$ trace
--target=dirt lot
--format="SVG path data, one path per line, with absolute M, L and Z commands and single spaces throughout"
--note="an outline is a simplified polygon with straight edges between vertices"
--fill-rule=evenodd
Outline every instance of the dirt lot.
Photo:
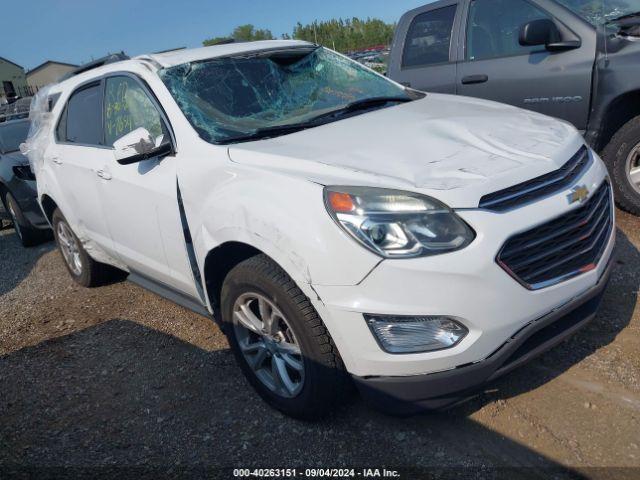
M 72 283 L 53 244 L 27 250 L 21 248 L 12 229 L 0 232 L 0 465 L 57 466 L 117 466 L 188 467 L 381 466 L 460 467 L 456 475 L 495 474 L 494 467 L 518 467 L 518 470 L 499 470 L 508 478 L 548 476 L 554 468 L 569 467 L 557 476 L 612 478 L 640 478 L 640 309 L 637 305 L 640 276 L 640 220 L 619 212 L 618 261 L 599 315 L 586 329 L 544 356 L 494 384 L 481 396 L 448 412 L 403 419 L 383 416 L 356 399 L 323 423 L 311 424 L 294 421 L 268 408 L 249 387 L 236 366 L 225 339 L 213 323 L 126 282 L 88 291 Z M 636 467 L 614 469 L 593 467 Z

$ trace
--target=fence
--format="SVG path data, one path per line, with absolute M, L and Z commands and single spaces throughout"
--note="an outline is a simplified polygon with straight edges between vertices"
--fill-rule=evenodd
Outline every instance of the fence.
M 16 94 L 20 97 L 26 97 L 35 95 L 39 90 L 39 89 L 43 87 L 36 86 L 26 85 L 20 85 L 15 87 Z

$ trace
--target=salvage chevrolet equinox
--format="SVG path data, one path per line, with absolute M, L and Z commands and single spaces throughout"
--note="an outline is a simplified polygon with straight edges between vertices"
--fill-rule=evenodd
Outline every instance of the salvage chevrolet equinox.
M 32 107 L 32 132 L 24 147 L 37 178 L 39 204 L 52 226 L 69 273 L 78 284 L 91 288 L 127 271 L 129 280 L 219 322 L 248 381 L 267 403 L 293 417 L 314 418 L 329 412 L 354 385 L 375 407 L 401 414 L 446 407 L 470 397 L 487 382 L 505 374 L 575 332 L 594 316 L 608 279 L 615 232 L 612 187 L 602 162 L 569 123 L 513 107 L 484 100 L 419 92 L 400 85 L 328 49 L 301 41 L 268 41 L 217 46 L 101 61 L 40 92 Z

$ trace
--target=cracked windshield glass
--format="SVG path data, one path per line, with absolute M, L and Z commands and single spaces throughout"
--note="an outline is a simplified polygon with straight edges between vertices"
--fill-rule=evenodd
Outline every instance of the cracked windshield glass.
M 264 56 L 228 57 L 184 64 L 162 70 L 160 76 L 187 118 L 203 139 L 214 144 L 259 138 L 260 130 L 304 124 L 322 119 L 323 123 L 332 120 L 331 113 L 340 111 L 370 99 L 388 99 L 376 107 L 411 100 L 404 89 L 354 62 L 323 48 L 304 48 L 270 53 Z
M 640 12 L 640 0 L 557 0 L 562 4 L 596 26 L 624 16 Z

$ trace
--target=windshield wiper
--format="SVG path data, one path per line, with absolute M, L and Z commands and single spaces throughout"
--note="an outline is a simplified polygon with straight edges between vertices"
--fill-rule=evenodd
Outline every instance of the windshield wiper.
M 376 97 L 358 100 L 338 109 L 327 112 L 317 116 L 306 122 L 281 125 L 259 128 L 250 133 L 224 139 L 217 142 L 219 144 L 226 144 L 270 138 L 291 133 L 318 126 L 329 122 L 324 120 L 340 116 L 360 110 L 365 110 L 380 105 L 393 102 L 403 103 L 412 101 L 412 99 L 407 97 L 390 96 L 388 97 Z
M 222 144 L 227 144 L 231 143 L 255 140 L 264 139 L 295 132 L 320 125 L 316 122 L 305 122 L 303 123 L 298 123 L 259 128 L 252 132 L 247 134 L 231 137 L 221 140 L 215 143 Z
M 384 97 L 376 97 L 361 99 L 348 104 L 345 106 L 329 112 L 320 115 L 313 118 L 313 122 L 320 119 L 340 116 L 362 110 L 366 110 L 378 106 L 382 106 L 388 103 L 396 102 L 397 103 L 404 103 L 412 101 L 411 98 L 403 96 L 388 96 Z

